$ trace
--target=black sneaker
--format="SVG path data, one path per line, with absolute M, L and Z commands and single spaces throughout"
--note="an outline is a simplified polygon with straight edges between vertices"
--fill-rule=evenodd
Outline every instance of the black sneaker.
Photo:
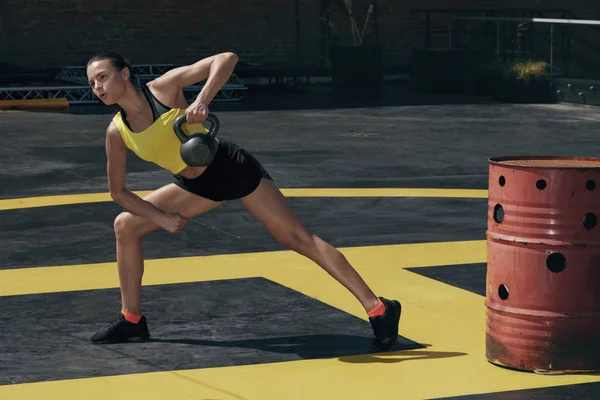
M 146 319 L 143 315 L 137 325 L 126 320 L 121 313 L 118 318 L 108 326 L 105 330 L 98 332 L 91 337 L 91 342 L 95 344 L 117 343 L 124 342 L 139 342 L 149 339 L 150 336 Z
M 374 332 L 375 338 L 372 343 L 372 348 L 375 350 L 389 350 L 396 344 L 398 336 L 399 322 L 401 314 L 401 304 L 395 300 L 388 300 L 380 296 L 380 300 L 384 303 L 386 310 L 383 315 L 374 317 L 369 317 L 370 322 Z

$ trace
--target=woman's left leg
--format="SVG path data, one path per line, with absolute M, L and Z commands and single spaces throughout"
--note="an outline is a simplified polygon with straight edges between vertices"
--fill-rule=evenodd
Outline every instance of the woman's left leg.
M 230 144 L 231 149 L 228 151 L 230 162 L 225 164 L 225 172 L 229 172 L 230 180 L 239 184 L 239 188 L 231 192 L 229 198 L 239 198 L 238 193 L 250 193 L 241 197 L 242 203 L 266 228 L 274 237 L 289 248 L 314 261 L 355 296 L 368 314 L 375 338 L 371 347 L 378 350 L 390 350 L 397 341 L 399 324 L 402 308 L 400 302 L 376 296 L 353 267 L 349 263 L 341 252 L 315 235 L 308 232 L 300 221 L 283 195 L 270 178 L 269 174 L 251 154 L 235 145 Z M 247 187 L 254 179 L 256 172 L 262 177 L 256 189 Z
M 315 262 L 353 294 L 360 302 L 367 313 L 379 306 L 380 301 L 340 251 L 315 235 L 308 232 L 296 215 L 283 195 L 271 180 L 263 178 L 255 191 L 241 200 L 244 205 L 266 228 L 276 239 L 289 248 Z

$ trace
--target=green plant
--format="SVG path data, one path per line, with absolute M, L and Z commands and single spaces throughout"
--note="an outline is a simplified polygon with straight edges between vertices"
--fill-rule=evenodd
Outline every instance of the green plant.
M 477 68 L 478 73 L 488 78 L 499 78 L 504 80 L 515 79 L 522 80 L 544 76 L 548 70 L 548 63 L 543 61 L 531 60 L 520 60 L 498 59 L 495 58 L 486 62 L 478 64 L 476 70 Z
M 526 61 L 520 61 L 514 62 L 512 66 L 512 70 L 515 75 L 516 79 L 528 79 L 528 78 L 544 76 L 547 72 L 548 68 L 548 63 L 541 61 L 528 60 Z

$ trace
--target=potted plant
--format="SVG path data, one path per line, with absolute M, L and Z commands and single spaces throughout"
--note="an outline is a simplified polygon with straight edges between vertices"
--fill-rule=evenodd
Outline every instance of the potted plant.
M 535 60 L 497 60 L 480 69 L 480 78 L 479 82 L 488 81 L 486 86 L 493 98 L 500 100 L 523 103 L 552 103 L 556 101 L 555 95 L 551 87 L 550 81 L 547 77 L 548 65 L 545 61 Z

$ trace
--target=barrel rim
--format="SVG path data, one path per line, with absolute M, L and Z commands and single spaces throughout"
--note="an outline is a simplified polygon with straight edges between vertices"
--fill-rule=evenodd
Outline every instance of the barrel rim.
M 509 161 L 513 162 L 517 161 L 525 160 L 529 161 L 534 160 L 547 160 L 570 161 L 576 161 L 593 162 L 598 164 L 598 167 L 575 165 L 571 166 L 541 165 L 536 165 L 534 169 L 593 169 L 600 168 L 600 158 L 590 157 L 568 156 L 504 156 L 500 157 L 492 157 L 488 159 L 489 164 L 494 166 L 511 167 L 517 167 L 532 168 L 531 164 L 520 164 L 516 163 L 510 164 L 506 164 L 503 162 Z

